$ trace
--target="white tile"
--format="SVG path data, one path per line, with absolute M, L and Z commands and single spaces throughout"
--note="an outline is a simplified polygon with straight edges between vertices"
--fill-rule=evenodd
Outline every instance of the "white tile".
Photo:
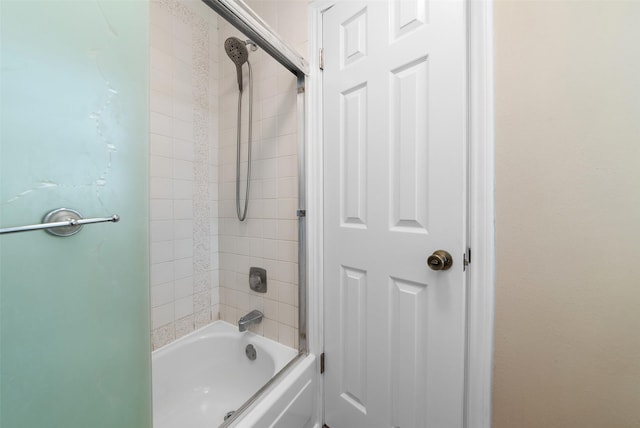
M 151 221 L 150 226 L 150 238 L 151 242 L 156 242 L 170 240 L 174 239 L 173 221 L 169 220 L 161 220 L 157 221 Z
M 150 65 L 151 69 L 162 70 L 172 70 L 174 63 L 174 59 L 171 55 L 166 52 L 155 47 L 151 46 L 150 49 Z
M 250 245 L 249 238 L 247 237 L 239 237 L 235 239 L 236 243 L 236 250 L 238 254 L 246 255 L 250 255 Z
M 170 303 L 153 308 L 152 309 L 152 327 L 155 328 L 162 326 L 174 321 L 174 307 L 173 303 Z
M 172 18 L 170 13 L 168 9 L 160 1 L 154 0 L 149 3 L 150 5 L 150 22 L 168 32 L 172 31 Z
M 165 283 L 173 281 L 174 275 L 173 262 L 165 262 L 151 265 L 150 276 L 150 280 L 151 286 L 159 285 Z
M 168 95 L 172 95 L 173 91 L 173 80 L 170 69 L 150 69 L 150 88 L 155 91 L 161 92 Z
M 174 285 L 174 293 L 176 299 L 185 297 L 192 296 L 194 291 L 193 283 L 193 279 L 192 275 L 187 277 L 175 280 Z
M 215 321 L 220 319 L 220 305 L 218 304 L 214 305 L 212 305 L 211 310 L 211 314 L 212 318 L 211 321 Z
M 264 302 L 264 312 L 263 310 L 264 317 L 268 318 L 275 321 L 278 321 L 279 317 L 278 312 L 278 302 L 277 302 L 273 300 L 265 299 Z
M 157 25 L 153 20 L 154 16 L 151 13 L 151 24 L 149 27 L 149 41 L 151 46 L 164 52 L 168 54 L 168 55 L 172 55 L 173 45 L 171 41 L 172 36 L 171 31 L 164 28 L 160 25 Z
M 157 177 L 172 178 L 173 162 L 171 158 L 162 156 L 150 155 L 150 177 Z
M 238 321 L 239 317 L 237 309 L 233 307 L 227 306 L 226 308 L 224 320 L 229 323 L 232 324 L 236 324 Z
M 260 213 L 262 218 L 269 219 L 274 219 L 278 218 L 278 201 L 275 199 L 264 199 L 260 201 L 262 205 L 262 210 Z
M 161 135 L 170 137 L 172 136 L 174 127 L 173 120 L 170 116 L 154 112 L 150 112 L 150 132 Z
M 277 83 L 277 77 L 272 75 L 273 76 L 266 76 L 260 83 L 260 90 L 258 94 L 259 100 L 263 100 L 273 96 L 277 95 L 278 88 Z
M 155 308 L 156 307 L 172 302 L 174 298 L 174 289 L 173 283 L 169 282 L 169 283 L 162 284 L 155 286 L 151 287 L 151 306 Z
M 276 321 L 264 318 L 262 323 L 264 324 L 263 327 L 263 332 L 264 336 L 272 340 L 277 341 L 278 339 L 278 325 L 277 321 Z
M 177 200 L 173 201 L 173 218 L 178 219 L 193 219 L 193 201 L 188 199 L 184 200 Z
M 298 232 L 297 229 L 297 220 L 277 220 L 277 238 L 283 240 L 296 240 Z
M 262 139 L 267 139 L 274 138 L 278 136 L 278 130 L 279 132 L 277 116 L 267 118 L 260 121 L 260 131 Z
M 193 80 L 194 76 L 194 69 L 193 65 L 191 61 L 183 61 L 179 60 L 181 61 L 176 61 L 174 71 L 174 79 L 179 82 L 187 86 L 191 86 L 191 92 L 192 92 L 198 89 L 195 85 Z M 192 116 L 182 120 L 185 120 L 190 122 L 194 121 Z M 208 89 L 206 86 L 201 90 L 205 91 Z M 193 108 L 191 108 L 191 113 L 193 113 Z
M 263 257 L 263 254 L 268 254 L 264 249 L 264 240 L 261 238 L 254 238 L 252 237 L 247 239 L 249 239 L 249 248 L 250 246 L 249 254 L 250 256 L 259 258 Z
M 286 95 L 282 94 L 278 94 L 274 96 L 267 98 L 262 101 L 262 119 L 271 118 L 277 116 L 280 112 L 284 103 L 288 101 Z
M 290 99 L 289 104 L 295 106 L 295 95 L 297 88 L 297 83 L 296 78 L 289 72 L 283 69 L 283 72 L 278 73 L 277 78 L 278 92 L 283 93 Z
M 282 219 L 296 219 L 296 215 L 298 204 L 297 199 L 290 198 L 292 199 L 277 199 L 277 218 Z
M 280 302 L 288 304 L 294 306 L 298 307 L 298 288 L 296 285 L 284 283 L 279 287 L 279 294 L 278 298 Z
M 175 314 L 176 320 L 189 315 L 192 315 L 194 311 L 193 298 L 192 296 L 187 296 L 187 297 L 176 299 L 175 304 Z
M 150 133 L 150 154 L 160 156 L 171 157 L 173 149 L 172 146 L 173 144 L 171 138 L 166 136 Z
M 193 239 L 178 239 L 174 241 L 174 255 L 175 259 L 189 258 L 193 256 Z
M 193 189 L 194 183 L 190 180 L 181 180 L 176 179 L 172 180 L 171 179 L 173 196 L 176 199 L 193 199 Z
M 278 116 L 278 135 L 283 136 L 289 134 L 295 134 L 297 127 L 297 115 L 295 110 L 291 110 L 284 112 Z
M 293 348 L 295 345 L 294 335 L 295 333 L 293 327 L 280 323 L 278 327 L 279 327 L 278 332 L 278 341 L 282 344 Z
M 297 198 L 297 182 L 295 177 L 285 177 L 283 178 L 279 178 L 277 183 L 278 191 L 278 198 Z
M 154 264 L 172 261 L 173 259 L 173 241 L 164 241 L 160 242 L 155 242 L 151 243 L 150 248 L 150 259 L 152 264 Z
M 278 303 L 278 313 L 279 319 L 278 321 L 282 323 L 290 326 L 295 327 L 296 320 L 297 314 L 297 310 L 294 306 L 283 303 Z
M 271 239 L 266 239 L 262 240 L 263 247 L 264 257 L 268 259 L 274 259 L 274 260 L 278 258 L 278 247 L 277 243 L 278 241 Z
M 286 241 L 278 240 L 278 259 L 282 261 L 297 262 L 298 256 L 298 246 L 297 242 L 291 241 Z
M 263 237 L 266 239 L 278 239 L 278 235 L 277 230 L 278 221 L 276 220 L 268 219 L 264 219 L 263 222 Z
M 177 159 L 173 161 L 173 178 L 183 180 L 194 180 L 194 166 L 193 162 L 188 161 L 184 160 L 177 160 Z
M 279 156 L 296 155 L 297 151 L 297 139 L 296 134 L 289 134 L 281 136 L 277 139 L 278 145 L 278 152 Z
M 216 287 L 212 289 L 211 298 L 211 302 L 212 306 L 215 305 L 219 304 L 220 300 L 220 295 L 219 290 L 221 290 L 217 287 Z
M 175 117 L 183 121 L 193 123 L 194 119 L 194 107 L 193 103 L 189 103 L 184 101 L 177 101 L 173 106 L 173 112 Z
M 246 292 L 237 292 L 236 295 L 237 300 L 236 305 L 237 308 L 244 314 L 248 313 L 251 309 L 251 302 L 249 294 Z
M 154 90 L 152 89 L 150 92 L 150 100 L 149 107 L 150 111 L 158 113 L 169 116 L 173 116 L 173 104 L 171 96 L 168 93 Z
M 239 296 L 239 292 L 235 289 L 227 288 L 225 295 L 226 300 L 225 304 L 231 307 L 236 308 L 238 307 Z
M 175 220 L 173 225 L 174 229 L 174 239 L 191 239 L 193 236 L 193 220 Z
M 235 164 L 229 164 L 225 165 L 222 165 L 219 172 L 220 172 L 220 178 L 221 182 L 232 182 L 232 180 L 234 184 L 234 188 L 235 190 L 235 185 L 236 169 Z M 255 169 L 253 172 L 255 173 Z
M 174 202 L 170 199 L 150 199 L 150 220 L 169 220 L 173 218 L 173 206 Z
M 263 178 L 268 179 L 275 178 L 279 176 L 279 170 L 280 162 L 278 157 L 273 159 L 268 159 L 264 160 L 264 167 Z
M 293 155 L 287 156 L 279 157 L 277 165 L 277 171 L 278 177 L 293 177 L 297 176 L 297 157 Z
M 267 199 L 276 198 L 277 196 L 277 180 L 275 179 L 266 179 L 262 181 L 263 193 L 263 198 Z
M 188 141 L 177 139 L 172 139 L 173 145 L 173 150 L 172 154 L 175 159 L 179 159 L 193 161 L 194 159 L 194 144 L 192 141 Z
M 263 140 L 259 142 L 254 145 L 254 151 L 255 159 L 268 159 L 273 158 L 278 156 L 278 139 L 269 139 L 267 140 Z
M 183 121 L 179 119 L 174 118 L 171 123 L 171 127 L 170 129 L 172 137 L 182 140 L 191 141 L 195 141 L 194 134 L 194 127 L 193 123 Z M 174 90 L 180 90 L 180 88 L 174 88 Z M 165 135 L 162 132 L 157 132 Z
M 173 183 L 171 179 L 160 177 L 150 177 L 150 198 L 169 199 L 173 197 Z
M 193 276 L 193 258 L 186 258 L 184 259 L 174 260 L 174 274 L 176 280 L 188 277 Z

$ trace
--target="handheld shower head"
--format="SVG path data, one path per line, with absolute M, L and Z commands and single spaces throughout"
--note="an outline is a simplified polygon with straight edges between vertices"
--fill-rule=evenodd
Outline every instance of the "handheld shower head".
M 236 66 L 237 76 L 239 91 L 243 91 L 242 72 L 242 66 L 248 59 L 248 51 L 246 47 L 246 42 L 239 39 L 235 37 L 230 37 L 226 39 L 224 44 L 226 53 Z

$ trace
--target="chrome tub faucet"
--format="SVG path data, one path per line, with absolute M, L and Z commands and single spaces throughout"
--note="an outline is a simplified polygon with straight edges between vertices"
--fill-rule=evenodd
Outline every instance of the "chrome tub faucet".
M 254 324 L 258 324 L 262 321 L 263 317 L 263 313 L 258 310 L 253 310 L 239 319 L 238 323 L 238 327 L 240 332 L 246 331 L 250 325 Z

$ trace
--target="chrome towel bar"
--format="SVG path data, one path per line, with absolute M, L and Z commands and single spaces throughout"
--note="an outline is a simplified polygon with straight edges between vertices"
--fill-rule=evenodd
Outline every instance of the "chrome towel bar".
M 45 230 L 52 235 L 65 237 L 70 236 L 79 232 L 83 225 L 90 224 L 108 222 L 117 222 L 121 219 L 116 213 L 110 217 L 84 219 L 80 213 L 74 210 L 65 208 L 60 208 L 50 211 L 45 215 L 41 224 L 4 228 L 0 228 L 0 234 L 4 234 L 40 230 Z

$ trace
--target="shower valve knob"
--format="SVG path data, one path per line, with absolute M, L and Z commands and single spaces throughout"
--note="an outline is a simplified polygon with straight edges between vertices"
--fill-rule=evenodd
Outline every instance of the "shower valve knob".
M 452 265 L 452 259 L 451 255 L 447 251 L 441 250 L 436 250 L 432 255 L 428 257 L 427 262 L 427 266 L 431 269 L 435 271 L 448 270 Z

